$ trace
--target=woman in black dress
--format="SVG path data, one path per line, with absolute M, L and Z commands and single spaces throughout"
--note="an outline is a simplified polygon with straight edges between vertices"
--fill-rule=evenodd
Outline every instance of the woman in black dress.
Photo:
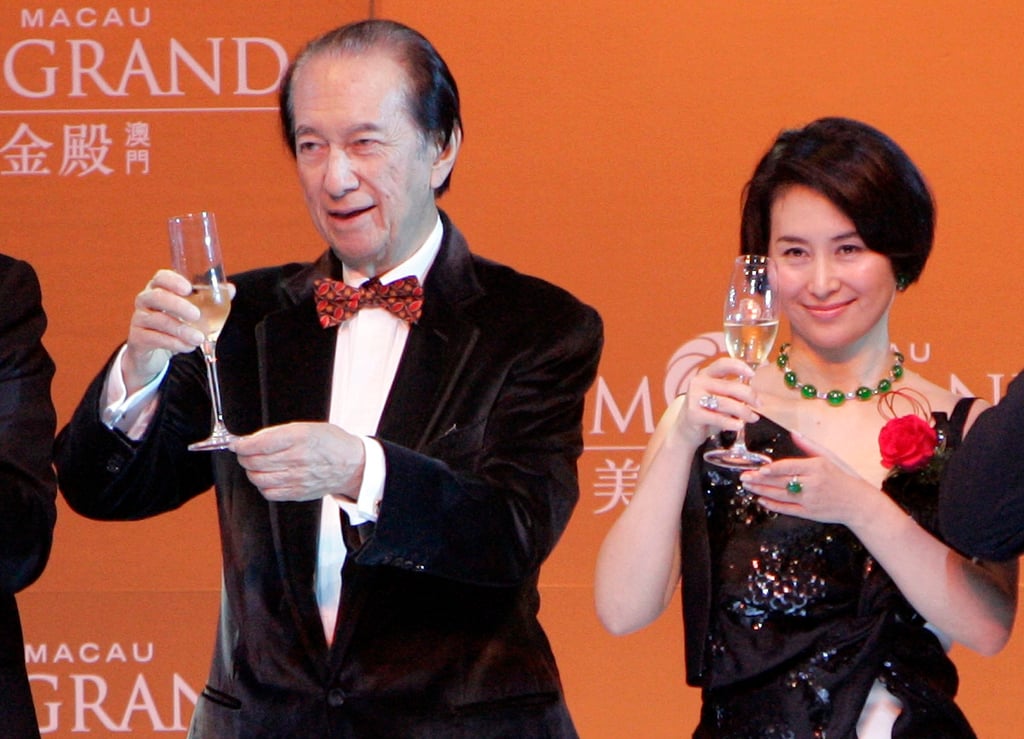
M 599 556 L 595 586 L 598 615 L 613 634 L 642 628 L 664 611 L 682 577 L 688 682 L 702 688 L 703 708 L 694 737 L 736 738 L 974 737 L 973 731 L 954 702 L 958 673 L 946 653 L 953 640 L 984 654 L 996 653 L 1008 640 L 1016 609 L 1017 565 L 971 561 L 944 544 L 936 529 L 938 473 L 985 401 L 961 398 L 909 370 L 889 338 L 889 313 L 898 293 L 917 280 L 931 251 L 935 210 L 925 182 L 905 153 L 888 136 L 858 121 L 830 118 L 781 134 L 761 160 L 744 194 L 742 252 L 771 256 L 776 268 L 775 287 L 790 333 L 771 361 L 752 373 L 742 361 L 720 357 L 701 370 L 665 413 L 645 453 L 640 481 L 630 504 L 608 534 Z M 767 453 L 775 461 L 755 471 L 736 472 L 708 465 L 701 457 L 711 435 L 746 425 L 747 447 Z

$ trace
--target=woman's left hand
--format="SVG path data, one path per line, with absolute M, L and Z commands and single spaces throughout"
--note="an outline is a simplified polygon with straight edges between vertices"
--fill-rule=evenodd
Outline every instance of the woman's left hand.
M 855 523 L 863 517 L 873 495 L 882 493 L 826 448 L 797 433 L 792 434 L 795 443 L 810 456 L 803 458 L 789 458 L 776 460 L 755 470 L 744 472 L 740 478 L 746 489 L 759 496 L 759 503 L 768 510 L 824 523 L 840 523 L 853 528 Z

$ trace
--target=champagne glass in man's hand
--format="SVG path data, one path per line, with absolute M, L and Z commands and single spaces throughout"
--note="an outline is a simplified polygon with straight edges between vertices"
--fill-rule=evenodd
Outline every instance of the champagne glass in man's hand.
M 724 326 L 726 347 L 730 355 L 747 363 L 753 370 L 769 356 L 778 331 L 779 319 L 770 275 L 771 263 L 767 256 L 743 255 L 735 260 L 724 308 Z M 705 460 L 718 466 L 733 469 L 753 469 L 772 460 L 766 455 L 746 449 L 744 429 L 741 427 L 731 448 L 714 450 L 704 453 Z
M 189 444 L 189 450 L 198 451 L 225 449 L 236 437 L 228 431 L 224 423 L 216 361 L 216 342 L 229 314 L 231 295 L 225 276 L 214 214 L 209 211 L 169 218 L 168 224 L 173 269 L 191 282 L 192 290 L 187 299 L 200 309 L 200 319 L 190 324 L 204 334 L 202 352 L 205 360 L 213 412 L 213 429 L 209 438 Z

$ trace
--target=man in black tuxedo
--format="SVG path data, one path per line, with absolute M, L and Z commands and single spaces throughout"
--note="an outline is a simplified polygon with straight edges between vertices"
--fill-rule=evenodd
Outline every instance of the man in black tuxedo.
M 49 557 L 56 516 L 56 487 L 51 462 L 51 457 L 56 418 L 50 390 L 55 367 L 41 341 L 46 325 L 37 276 L 29 263 L 0 254 L 0 291 L 3 307 L 0 311 L 0 735 L 14 739 L 40 737 L 27 674 L 23 638 L 15 594 L 38 579 Z
M 598 314 L 561 289 L 470 253 L 464 238 L 434 202 L 447 186 L 462 139 L 458 94 L 448 68 L 429 42 L 411 28 L 385 21 L 369 21 L 338 28 L 313 41 L 299 55 L 282 81 L 281 118 L 312 219 L 330 248 L 312 264 L 292 264 L 236 275 L 231 314 L 217 344 L 226 422 L 241 437 L 228 452 L 187 452 L 186 445 L 210 432 L 210 411 L 198 332 L 183 322 L 197 320 L 187 281 L 163 269 L 138 296 L 127 342 L 93 384 L 57 443 L 56 460 L 61 489 L 72 508 L 92 518 L 133 519 L 167 512 L 215 484 L 222 540 L 224 589 L 213 665 L 192 720 L 192 737 L 576 737 L 548 641 L 537 620 L 539 568 L 559 539 L 577 500 L 583 399 L 596 374 L 603 334 Z M 351 317 L 348 308 L 370 304 Z

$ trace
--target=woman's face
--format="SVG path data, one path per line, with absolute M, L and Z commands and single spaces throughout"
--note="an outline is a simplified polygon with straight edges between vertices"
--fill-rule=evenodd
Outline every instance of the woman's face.
M 867 248 L 851 220 L 824 195 L 808 187 L 795 185 L 778 192 L 772 206 L 769 254 L 777 264 L 780 305 L 788 318 L 794 336 L 821 350 L 840 350 L 853 346 L 872 335 L 888 336 L 888 313 L 896 292 L 896 282 L 890 259 Z

